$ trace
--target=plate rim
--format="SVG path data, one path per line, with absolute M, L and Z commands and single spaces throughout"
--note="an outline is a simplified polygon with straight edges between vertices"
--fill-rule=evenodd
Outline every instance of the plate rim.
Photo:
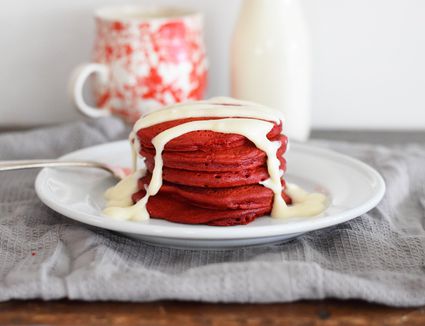
M 113 231 L 144 236 L 180 239 L 206 240 L 245 239 L 258 238 L 309 232 L 340 224 L 355 218 L 367 212 L 376 206 L 382 199 L 385 193 L 385 182 L 380 173 L 364 162 L 344 154 L 325 148 L 298 143 L 292 143 L 290 151 L 307 151 L 314 154 L 330 157 L 339 161 L 345 162 L 365 173 L 374 180 L 376 191 L 374 195 L 361 205 L 336 214 L 324 217 L 319 217 L 310 221 L 304 220 L 296 223 L 264 225 L 249 228 L 245 226 L 219 227 L 200 225 L 187 225 L 189 229 L 165 225 L 150 225 L 143 222 L 123 221 L 105 218 L 105 216 L 91 214 L 71 209 L 53 200 L 48 196 L 48 192 L 43 187 L 49 168 L 42 169 L 38 174 L 35 180 L 35 190 L 39 198 L 46 206 L 70 219 L 89 225 Z M 74 151 L 60 157 L 59 159 L 65 159 L 95 149 L 100 151 L 102 147 L 119 146 L 129 143 L 125 140 L 122 140 L 88 147 Z M 198 235 L 202 227 L 202 236 Z M 171 222 L 166 223 L 175 224 Z

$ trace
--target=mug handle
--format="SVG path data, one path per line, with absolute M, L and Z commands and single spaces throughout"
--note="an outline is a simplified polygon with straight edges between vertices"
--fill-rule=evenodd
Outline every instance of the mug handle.
M 99 78 L 102 83 L 107 83 L 108 80 L 109 70 L 107 66 L 103 64 L 93 63 L 86 64 L 79 65 L 73 72 L 70 82 L 70 94 L 73 101 L 77 109 L 82 113 L 87 116 L 94 118 L 109 116 L 112 114 L 108 109 L 103 108 L 93 107 L 89 105 L 84 101 L 83 94 L 83 88 L 86 81 L 89 76 L 94 73 L 98 74 Z

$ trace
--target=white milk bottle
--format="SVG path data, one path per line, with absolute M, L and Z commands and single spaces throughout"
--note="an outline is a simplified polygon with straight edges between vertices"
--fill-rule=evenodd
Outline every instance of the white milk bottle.
M 299 0 L 243 0 L 240 15 L 235 30 L 231 47 L 231 72 L 232 96 L 236 98 L 258 102 L 280 110 L 285 114 L 286 120 L 284 127 L 284 133 L 292 139 L 302 141 L 308 138 L 310 130 L 310 84 L 311 80 L 310 61 L 310 41 L 308 31 Z

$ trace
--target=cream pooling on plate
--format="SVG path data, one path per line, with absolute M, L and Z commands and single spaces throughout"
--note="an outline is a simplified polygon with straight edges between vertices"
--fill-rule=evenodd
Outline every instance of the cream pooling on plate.
M 323 211 L 325 207 L 325 196 L 318 194 L 307 194 L 297 187 L 288 185 L 287 193 L 294 198 L 294 205 L 287 206 L 281 195 L 283 188 L 281 182 L 283 171 L 279 169 L 280 163 L 276 154 L 280 145 L 280 141 L 272 141 L 267 138 L 267 134 L 271 131 L 274 125 L 271 121 L 282 124 L 283 118 L 280 112 L 257 104 L 225 98 L 215 98 L 210 100 L 177 105 L 156 111 L 142 118 L 136 123 L 130 136 L 133 148 L 133 158 L 140 152 L 140 143 L 136 136 L 137 131 L 163 122 L 187 118 L 200 117 L 211 117 L 223 119 L 202 120 L 188 122 L 168 129 L 160 133 L 151 140 L 155 150 L 155 164 L 150 183 L 146 190 L 146 195 L 134 205 L 116 205 L 116 203 L 131 203 L 131 195 L 137 191 L 137 179 L 142 176 L 139 171 L 137 177 L 133 175 L 122 181 L 116 186 L 107 191 L 105 195 L 108 201 L 107 207 L 104 211 L 105 214 L 117 219 L 144 220 L 149 219 L 149 214 L 146 207 L 149 197 L 157 194 L 162 185 L 162 152 L 166 144 L 173 139 L 193 131 L 206 130 L 224 133 L 238 134 L 247 138 L 267 155 L 267 167 L 270 178 L 260 183 L 273 191 L 274 197 L 271 215 L 275 218 L 281 218 L 306 215 L 315 215 Z M 138 165 L 134 163 L 134 168 Z

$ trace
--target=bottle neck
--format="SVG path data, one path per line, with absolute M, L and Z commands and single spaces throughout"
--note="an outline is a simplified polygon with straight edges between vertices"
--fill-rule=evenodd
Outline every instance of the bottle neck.
M 241 15 L 245 15 L 257 17 L 274 17 L 277 15 L 281 15 L 289 11 L 297 11 L 301 9 L 299 0 L 243 0 L 242 5 Z
M 293 6 L 298 6 L 300 1 L 298 0 L 243 0 L 243 5 L 251 10 L 258 11 L 264 11 L 262 10 L 272 11 L 287 8 L 289 8 Z

